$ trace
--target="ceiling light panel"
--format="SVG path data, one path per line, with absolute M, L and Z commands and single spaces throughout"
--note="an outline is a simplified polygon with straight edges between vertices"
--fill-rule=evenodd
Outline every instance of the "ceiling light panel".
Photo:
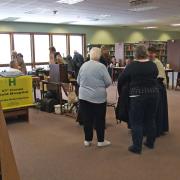
M 106 18 L 111 17 L 111 15 L 107 14 L 101 14 L 100 17 L 102 18 Z
M 156 19 L 145 19 L 141 20 L 138 20 L 138 22 L 142 23 L 146 23 L 155 22 L 158 20 Z
M 176 23 L 178 24 L 172 24 L 170 25 L 176 27 L 180 26 L 180 23 Z
M 143 7 L 136 7 L 128 9 L 128 11 L 137 12 L 142 12 L 152 10 L 158 9 L 158 7 L 156 6 L 147 6 Z
M 69 4 L 70 5 L 82 2 L 85 0 L 59 0 L 56 2 L 63 4 Z
M 157 29 L 157 27 L 155 26 L 151 26 L 147 27 L 144 27 L 144 29 Z

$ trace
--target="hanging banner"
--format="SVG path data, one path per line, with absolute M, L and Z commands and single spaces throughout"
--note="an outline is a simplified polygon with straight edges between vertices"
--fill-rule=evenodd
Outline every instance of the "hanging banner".
M 33 105 L 33 100 L 32 81 L 32 77 L 30 76 L 20 76 L 18 77 L 13 77 L 9 78 L 0 77 L 0 99 L 3 110 L 8 109 L 17 108 L 22 107 L 29 106 Z

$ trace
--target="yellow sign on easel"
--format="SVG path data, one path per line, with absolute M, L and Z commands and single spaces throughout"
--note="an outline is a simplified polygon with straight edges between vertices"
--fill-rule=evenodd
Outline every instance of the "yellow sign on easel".
M 8 109 L 23 107 L 29 106 L 33 105 L 33 101 L 32 82 L 32 77 L 30 76 L 20 76 L 18 77 L 14 77 L 8 78 L 4 77 L 0 77 L 0 99 L 3 110 Z

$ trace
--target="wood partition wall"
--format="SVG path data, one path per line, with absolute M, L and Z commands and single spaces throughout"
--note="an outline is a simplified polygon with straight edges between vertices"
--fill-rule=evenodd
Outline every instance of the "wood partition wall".
M 8 132 L 6 125 L 6 124 L 4 116 L 1 105 L 1 102 L 0 105 L 0 168 L 2 179 L 3 180 L 20 180 L 20 178 L 16 164 L 15 159 L 12 148 Z
M 170 68 L 178 72 L 180 72 L 180 39 L 178 40 L 169 40 L 167 44 L 167 55 L 168 63 L 170 64 Z

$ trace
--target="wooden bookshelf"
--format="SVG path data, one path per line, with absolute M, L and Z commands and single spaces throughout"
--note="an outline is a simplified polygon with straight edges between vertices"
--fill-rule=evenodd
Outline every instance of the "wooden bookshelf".
M 134 57 L 134 51 L 136 47 L 138 44 L 139 43 L 124 43 L 124 59 L 128 59 L 132 57 Z
M 109 51 L 109 55 L 112 56 L 110 57 L 115 56 L 115 44 L 88 44 L 87 47 L 87 54 L 89 54 L 90 50 L 94 47 L 103 48 L 107 48 Z
M 152 46 L 156 48 L 157 52 L 157 58 L 162 62 L 165 67 L 166 67 L 167 61 L 167 42 L 165 41 L 146 41 L 142 42 L 139 42 L 145 44 L 146 47 L 149 48 L 147 47 L 152 47 Z

